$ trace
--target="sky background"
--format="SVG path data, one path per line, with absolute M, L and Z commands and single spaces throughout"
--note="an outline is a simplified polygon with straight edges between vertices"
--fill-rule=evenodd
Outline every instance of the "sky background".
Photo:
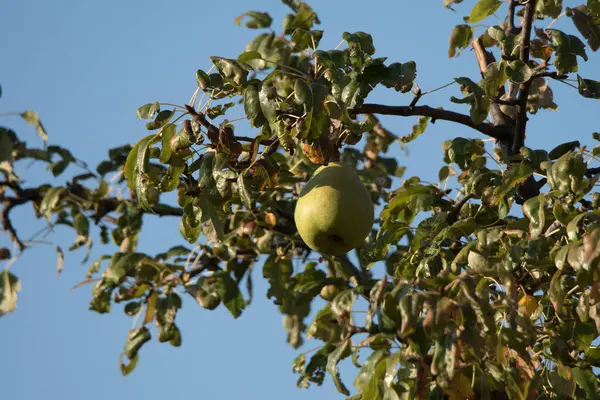
M 151 101 L 185 104 L 195 90 L 195 70 L 210 68 L 209 56 L 237 57 L 256 32 L 234 25 L 234 18 L 248 10 L 268 11 L 274 19 L 273 26 L 278 32 L 287 9 L 281 2 L 264 0 L 207 2 L 186 0 L 174 2 L 143 1 L 22 0 L 0 2 L 0 113 L 30 109 L 37 110 L 48 132 L 50 143 L 67 147 L 92 166 L 106 158 L 108 149 L 127 142 L 134 143 L 146 134 L 143 121 L 136 120 L 136 108 Z M 71 292 L 70 288 L 84 279 L 88 265 L 81 265 L 82 251 L 67 254 L 63 275 L 56 277 L 56 254 L 53 247 L 38 247 L 26 253 L 10 268 L 22 281 L 17 311 L 0 319 L 0 377 L 3 398 L 14 400 L 61 399 L 152 399 L 188 397 L 226 399 L 325 399 L 340 398 L 328 376 L 323 386 L 297 390 L 291 364 L 298 352 L 287 345 L 278 309 L 266 298 L 259 265 L 255 269 L 255 295 L 253 303 L 237 321 L 222 306 L 215 312 L 204 311 L 187 296 L 177 318 L 184 340 L 180 349 L 153 340 L 143 347 L 137 368 L 129 377 L 122 377 L 117 364 L 131 321 L 117 304 L 107 316 L 88 311 L 91 287 L 87 286 Z M 366 31 L 373 35 L 377 56 L 388 56 L 388 62 L 416 60 L 419 85 L 426 91 L 444 85 L 457 76 L 479 77 L 473 54 L 467 49 L 459 59 L 447 59 L 448 34 L 471 9 L 472 1 L 462 3 L 454 13 L 444 8 L 440 0 L 312 1 L 326 31 L 320 49 L 331 49 L 339 43 L 342 32 Z M 560 107 L 558 112 L 541 111 L 529 123 L 527 146 L 549 150 L 556 144 L 575 139 L 591 144 L 591 133 L 598 130 L 598 101 L 582 99 L 572 88 L 554 82 L 555 101 Z M 481 137 L 466 128 L 439 121 L 408 147 L 408 156 L 396 146 L 391 151 L 407 169 L 406 177 L 416 175 L 435 183 L 442 156 L 441 142 L 457 136 Z M 146 219 L 139 250 L 153 253 L 183 243 L 176 219 Z M 420 103 L 468 112 L 466 108 L 449 103 L 448 97 L 459 94 L 457 85 L 424 97 Z M 1 117 L 0 125 L 10 127 L 31 145 L 40 145 L 33 129 L 16 117 Z M 29 207 L 14 212 L 21 235 L 27 237 L 44 225 L 34 220 Z M 393 105 L 408 105 L 411 97 L 388 90 L 377 90 L 367 101 Z M 398 135 L 408 134 L 416 118 L 382 117 L 385 126 Z M 585 77 L 600 79 L 600 56 L 591 53 L 592 60 L 582 65 L 579 73 Z M 40 168 L 20 171 L 31 185 L 49 176 Z M 73 239 L 71 231 L 58 229 L 50 239 L 68 248 Z M 346 366 L 342 374 L 349 388 L 356 371 Z M 113 252 L 115 247 L 97 245 L 92 256 Z M 239 135 L 254 135 L 245 123 L 237 123 Z M 570 20 L 560 20 L 554 27 L 571 29 Z M 6 236 L 0 236 L 0 247 L 9 245 Z M 53 182 L 59 186 L 68 178 L 68 174 Z M 302 349 L 307 350 L 317 345 L 309 341 Z M 493 16 L 482 24 L 496 24 Z M 581 3 L 565 0 L 567 7 Z

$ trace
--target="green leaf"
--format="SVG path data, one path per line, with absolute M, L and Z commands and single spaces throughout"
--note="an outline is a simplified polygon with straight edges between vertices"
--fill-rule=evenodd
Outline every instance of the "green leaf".
M 578 90 L 581 96 L 587 98 L 596 99 L 600 99 L 600 82 L 598 81 L 588 79 L 584 79 L 577 75 L 578 83 Z
M 598 378 L 591 369 L 572 368 L 572 372 L 579 387 L 581 387 L 586 393 L 587 399 L 594 400 L 600 399 L 599 391 L 598 386 Z
M 151 134 L 141 139 L 133 148 L 132 148 L 127 157 L 124 168 L 124 175 L 127 181 L 128 188 L 133 192 L 136 187 L 136 167 L 138 164 L 138 152 L 141 146 L 147 146 L 147 142 L 154 138 L 156 134 Z
M 587 40 L 589 46 L 592 51 L 597 51 L 600 47 L 600 21 L 595 19 L 584 5 L 581 5 L 574 8 L 567 8 L 566 13 L 572 20 L 578 30 Z
M 535 172 L 528 165 L 524 164 L 518 164 L 518 166 L 515 166 L 509 169 L 503 178 L 501 186 L 496 188 L 494 193 L 497 204 L 501 199 L 518 185 L 522 183 L 530 176 Z
M 506 65 L 506 76 L 512 81 L 516 83 L 523 83 L 528 81 L 532 78 L 533 73 L 530 67 L 521 60 L 516 60 L 511 62 Z
M 137 110 L 137 115 L 138 119 L 152 119 L 156 113 L 160 111 L 160 106 L 158 102 L 153 102 L 155 103 L 149 103 L 142 106 Z
M 162 143 L 160 156 L 159 160 L 163 163 L 167 163 L 171 157 L 172 150 L 171 145 L 171 140 L 175 134 L 176 126 L 175 124 L 166 124 L 161 131 L 161 139 Z
M 377 367 L 381 364 L 385 365 L 388 354 L 388 350 L 378 350 L 372 353 L 362 366 L 353 383 L 359 394 L 360 393 L 364 393 L 369 384 L 377 374 L 375 374 Z M 379 374 L 378 378 L 381 383 L 385 369 L 384 368 L 383 372 L 378 370 Z M 375 388 L 370 388 L 369 390 L 373 390 Z
M 124 347 L 124 351 L 128 359 L 132 360 L 136 358 L 139 350 L 143 345 L 151 339 L 151 335 L 149 330 L 145 327 L 141 327 L 141 328 L 130 331 L 126 342 Z
M 248 209 L 248 210 L 252 210 L 252 199 L 249 192 L 243 172 L 238 175 L 237 181 L 239 193 L 241 199 L 243 203 Z
M 108 283 L 114 284 L 116 285 L 122 282 L 138 264 L 138 263 L 146 258 L 146 255 L 142 253 L 115 253 L 112 257 L 111 262 L 103 274 L 103 279 Z
M 20 115 L 27 123 L 35 127 L 38 136 L 41 137 L 44 143 L 48 141 L 48 135 L 43 126 L 40 120 L 38 115 L 35 111 L 31 110 L 27 110 L 20 114 Z
M 589 60 L 585 51 L 585 46 L 578 37 L 566 34 L 560 30 L 550 29 L 552 44 L 556 54 L 555 66 L 559 74 L 565 74 L 578 71 L 577 56 L 582 57 L 585 61 Z
M 212 275 L 216 281 L 214 284 L 217 292 L 220 298 L 223 303 L 233 316 L 234 318 L 238 318 L 245 307 L 246 303 L 236 283 L 231 277 L 229 273 L 224 271 L 219 271 Z
M 587 0 L 587 7 L 591 13 L 596 14 L 596 16 L 600 16 L 600 0 Z
M 155 118 L 154 121 L 148 122 L 146 125 L 146 129 L 149 130 L 154 130 L 162 128 L 162 127 L 168 123 L 173 116 L 174 115 L 174 111 L 170 110 L 165 110 L 158 112 L 158 113 Z
M 292 34 L 292 41 L 294 44 L 294 52 L 298 53 L 310 48 L 311 49 L 318 47 L 323 35 L 323 30 L 318 30 L 310 31 L 302 29 L 296 29 Z
M 482 82 L 482 85 L 485 92 L 486 96 L 490 97 L 494 97 L 498 95 L 498 89 L 504 85 L 508 77 L 507 72 L 506 63 L 502 62 L 493 62 L 487 66 L 487 70 L 484 78 Z
M 224 231 L 223 222 L 220 217 L 217 208 L 210 200 L 205 191 L 198 198 L 201 211 L 201 222 L 206 226 L 208 226 L 210 234 L 206 238 L 211 241 L 222 241 L 224 236 Z
M 382 75 L 381 83 L 388 88 L 392 88 L 403 93 L 409 92 L 412 88 L 417 75 L 417 68 L 416 63 L 412 61 L 409 61 L 404 63 L 399 63 L 397 62 L 390 64 Z
M 6 314 L 15 310 L 17 303 L 17 292 L 21 290 L 21 284 L 19 279 L 13 274 L 6 269 L 4 269 L 0 274 L 0 317 Z
M 237 60 L 224 58 L 220 57 L 212 56 L 210 58 L 222 77 L 227 81 L 232 83 L 236 85 L 242 85 L 246 83 L 248 74 L 252 69 L 246 64 Z
M 258 51 L 252 50 L 251 51 L 247 51 L 239 55 L 237 59 L 242 62 L 246 63 L 249 61 L 262 58 L 261 54 Z
M 263 266 L 263 277 L 267 279 L 270 286 L 267 292 L 267 298 L 275 298 L 274 303 L 278 305 L 283 304 L 283 299 L 288 295 L 286 286 L 293 272 L 293 267 L 291 261 L 280 259 L 279 261 L 277 256 L 272 254 L 265 262 Z
M 150 139 L 146 140 L 143 139 L 136 145 L 137 149 L 136 166 L 134 170 L 135 184 L 135 191 L 141 208 L 147 211 L 151 211 L 150 204 L 151 199 L 150 190 L 157 190 L 153 185 L 154 183 L 146 172 L 147 172 L 149 153 L 149 147 L 159 140 L 159 135 L 153 135 Z
M 271 27 L 272 19 L 268 13 L 255 11 L 249 11 L 235 18 L 235 22 L 237 26 L 240 26 L 242 20 L 246 17 L 250 20 L 245 21 L 245 27 L 252 29 L 266 28 Z
M 344 358 L 351 352 L 350 340 L 348 339 L 338 346 L 328 357 L 326 369 L 331 376 L 338 391 L 343 394 L 348 396 L 350 394 L 348 390 L 341 380 L 338 368 L 338 363 Z
M 345 32 L 341 36 L 347 43 L 350 48 L 356 48 L 364 52 L 369 55 L 373 55 L 375 52 L 372 36 L 364 32 L 358 32 L 353 33 Z
M 485 95 L 484 90 L 476 83 L 470 79 L 465 77 L 461 77 L 453 79 L 464 88 L 468 89 L 469 94 L 465 97 L 461 99 L 452 96 L 450 100 L 455 103 L 462 104 L 466 103 L 470 105 L 470 116 L 474 123 L 477 124 L 482 123 L 486 119 L 490 109 L 490 101 Z
M 479 22 L 484 19 L 496 12 L 502 4 L 502 2 L 498 0 L 479 0 L 472 9 L 469 18 L 469 23 L 475 23 Z
M 562 4 L 563 0 L 539 0 L 536 5 L 536 13 L 538 18 L 557 18 L 561 14 L 562 10 Z
M 62 187 L 53 187 L 48 190 L 41 201 L 39 211 L 42 216 L 45 216 L 48 221 L 50 221 L 51 216 L 59 202 L 62 196 L 66 189 Z
M 127 364 L 123 363 L 122 354 L 120 358 L 120 364 L 119 362 L 121 372 L 123 376 L 126 376 L 132 372 L 135 368 L 139 359 L 138 355 L 136 353 L 136 356 L 132 359 L 129 360 L 131 361 Z
M 531 238 L 534 239 L 538 238 L 541 234 L 543 230 L 545 223 L 545 204 L 546 200 L 544 194 L 539 194 L 541 195 L 528 199 L 523 205 L 523 212 L 525 216 L 529 219 L 530 223 L 529 227 L 530 227 Z
M 448 56 L 451 58 L 456 55 L 461 54 L 456 49 L 463 49 L 467 48 L 470 44 L 473 38 L 473 29 L 470 25 L 466 24 L 462 24 L 454 27 L 452 32 L 449 38 L 449 45 Z

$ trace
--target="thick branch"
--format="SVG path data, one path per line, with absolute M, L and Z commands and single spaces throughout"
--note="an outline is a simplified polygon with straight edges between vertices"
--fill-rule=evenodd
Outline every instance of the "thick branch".
M 418 106 L 411 108 L 408 106 L 391 106 L 375 104 L 366 104 L 355 108 L 351 111 L 356 114 L 376 114 L 405 116 L 427 116 L 432 118 L 432 123 L 436 120 L 443 120 L 453 122 L 467 126 L 495 139 L 500 140 L 504 140 L 509 137 L 510 131 L 504 127 L 497 127 L 487 123 L 475 124 L 469 116 L 451 111 L 433 108 L 428 106 Z
M 527 103 L 529 92 L 531 85 L 531 79 L 521 85 L 518 99 L 519 107 L 517 116 L 512 149 L 511 149 L 513 153 L 517 153 L 524 144 L 525 140 L 527 119 Z M 536 4 L 537 0 L 530 0 L 526 5 L 523 24 L 520 41 L 520 60 L 527 64 L 529 63 L 530 49 L 530 40 Z

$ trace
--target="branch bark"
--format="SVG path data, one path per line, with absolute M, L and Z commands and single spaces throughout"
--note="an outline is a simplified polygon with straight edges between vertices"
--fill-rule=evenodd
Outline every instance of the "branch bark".
M 526 135 L 527 115 L 527 101 L 531 84 L 531 80 L 521 84 L 518 100 L 519 108 L 517 116 L 512 147 L 512 153 L 516 154 L 524 144 Z M 530 39 L 537 0 L 529 0 L 525 7 L 524 19 L 520 41 L 520 60 L 528 64 L 530 56 Z
M 488 123 L 475 124 L 469 116 L 451 111 L 433 108 L 428 106 L 416 106 L 411 108 L 410 106 L 393 106 L 374 104 L 365 104 L 350 110 L 355 114 L 375 114 L 405 116 L 427 116 L 432 118 L 432 123 L 436 120 L 442 120 L 449 121 L 464 125 L 469 127 L 497 140 L 507 140 L 510 136 L 510 129 L 506 127 L 495 126 Z

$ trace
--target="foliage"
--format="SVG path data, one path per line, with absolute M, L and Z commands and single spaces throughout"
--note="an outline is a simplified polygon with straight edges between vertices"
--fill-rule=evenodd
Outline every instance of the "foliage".
M 251 303 L 253 270 L 258 267 L 269 284 L 267 295 L 281 311 L 288 342 L 297 349 L 309 338 L 322 344 L 314 353 L 301 353 L 292 364 L 300 387 L 322 383 L 327 373 L 341 394 L 351 395 L 337 368 L 349 356 L 358 369 L 353 385 L 356 399 L 461 398 L 598 398 L 600 348 L 593 342 L 600 334 L 600 195 L 596 190 L 600 169 L 589 166 L 600 155 L 600 146 L 571 141 L 549 150 L 525 147 L 527 119 L 542 110 L 557 110 L 550 84 L 574 82 L 579 95 L 600 100 L 600 82 L 577 75 L 579 64 L 599 48 L 600 4 L 597 0 L 564 11 L 561 1 L 478 0 L 450 35 L 449 57 L 458 56 L 460 49 L 475 48 L 482 78 L 456 77 L 462 95 L 449 97 L 451 102 L 465 105 L 465 115 L 417 104 L 426 94 L 416 85 L 417 67 L 413 61 L 391 62 L 377 55 L 372 37 L 364 32 L 344 32 L 342 48 L 320 49 L 320 20 L 308 3 L 283 0 L 288 9 L 281 35 L 270 30 L 258 34 L 237 58 L 211 57 L 213 68 L 196 71 L 197 88 L 192 101 L 179 107 L 152 101 L 136 110 L 149 132 L 136 143 L 112 149 L 93 172 L 67 149 L 46 144 L 47 134 L 35 111 L 20 113 L 44 141 L 42 148 L 31 147 L 8 128 L 0 128 L 1 223 L 15 248 L 0 248 L 0 259 L 7 265 L 0 277 L 0 316 L 14 310 L 21 281 L 8 268 L 36 239 L 22 240 L 9 213 L 16 207 L 31 204 L 36 216 L 46 220 L 45 234 L 58 224 L 73 228 L 75 238 L 70 250 L 91 247 L 98 233 L 102 244 L 114 243 L 119 249 L 91 262 L 84 284 L 92 284 L 91 311 L 108 314 L 120 302 L 126 314 L 141 319 L 128 334 L 120 364 L 124 375 L 135 369 L 143 345 L 154 337 L 178 347 L 184 337 L 175 319 L 187 298 L 212 311 L 222 304 L 236 319 Z M 371 234 L 355 254 L 333 258 L 312 253 L 298 235 L 292 217 L 299 190 L 319 165 L 338 159 L 355 167 L 381 212 Z M 496 139 L 493 157 L 481 140 L 458 137 L 443 143 L 443 161 L 437 186 L 415 176 L 393 185 L 403 172 L 396 159 L 385 156 L 392 144 L 422 139 L 428 124 L 440 119 L 465 125 Z M 138 252 L 138 238 L 145 219 L 153 215 L 179 217 L 181 237 L 189 243 L 154 254 Z M 55 177 L 73 165 L 85 171 L 61 186 L 26 187 L 13 166 L 31 160 L 44 163 Z M 364 102 L 378 84 L 411 97 L 409 106 L 389 107 Z M 399 137 L 383 127 L 374 115 L 420 116 L 411 134 Z M 258 129 L 255 137 L 237 136 L 235 121 L 226 119 L 231 109 L 242 107 L 251 126 Z M 234 21 L 252 29 L 270 28 L 273 20 L 267 12 L 249 11 Z M 476 37 L 476 25 L 507 7 L 507 20 Z M 545 21 L 565 16 L 572 20 L 577 32 L 536 28 Z M 307 320 L 318 296 L 327 301 L 312 321 Z M 162 204 L 161 195 L 177 191 L 177 205 Z M 446 8 L 460 9 L 462 0 L 444 0 Z M 63 269 L 64 251 L 58 246 L 58 274 Z M 200 92 L 207 102 L 197 103 Z

